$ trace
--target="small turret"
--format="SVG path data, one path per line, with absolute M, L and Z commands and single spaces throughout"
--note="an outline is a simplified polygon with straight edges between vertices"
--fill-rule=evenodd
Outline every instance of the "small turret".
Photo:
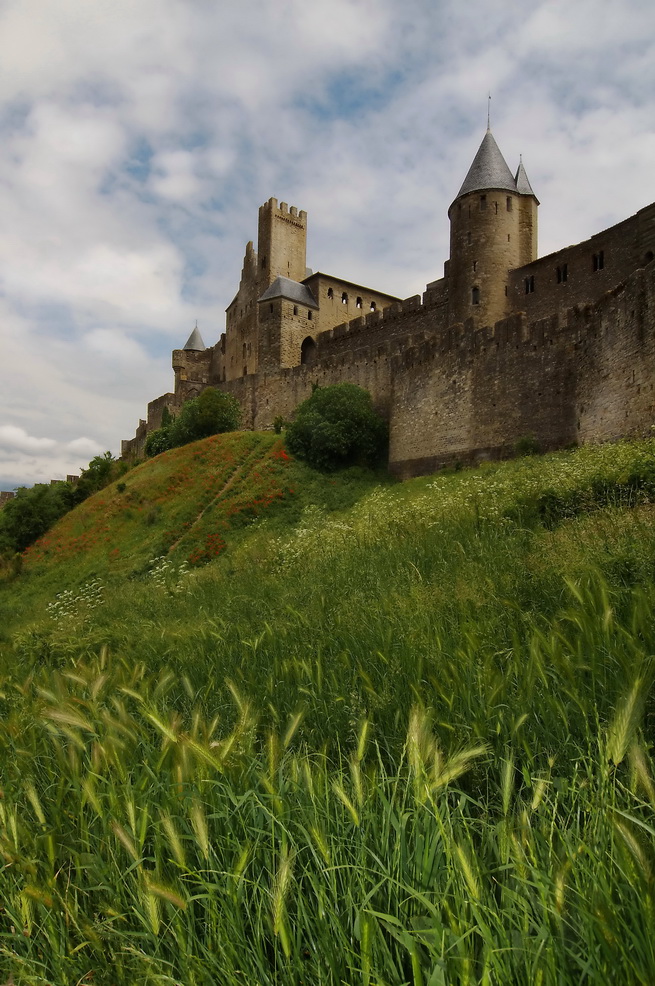
M 196 321 L 196 324 L 183 348 L 184 350 L 201 352 L 205 350 L 206 347 L 200 333 Z

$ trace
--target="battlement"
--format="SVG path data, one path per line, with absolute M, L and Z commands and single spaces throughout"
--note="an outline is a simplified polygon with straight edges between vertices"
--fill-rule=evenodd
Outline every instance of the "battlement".
M 300 210 L 294 205 L 290 206 L 285 202 L 280 202 L 278 206 L 278 201 L 275 197 L 271 197 L 267 202 L 260 206 L 260 215 L 262 210 L 275 211 L 283 218 L 288 215 L 291 218 L 296 218 L 302 223 L 306 223 L 307 218 L 307 214 L 305 210 Z

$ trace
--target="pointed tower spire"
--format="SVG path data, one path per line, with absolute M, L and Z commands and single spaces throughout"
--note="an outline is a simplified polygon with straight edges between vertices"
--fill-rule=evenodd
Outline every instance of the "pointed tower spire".
M 520 155 L 520 162 L 515 176 L 516 188 L 519 194 L 533 196 L 536 200 L 536 196 L 532 188 L 526 173 L 522 160 L 522 155 Z
M 491 189 L 501 189 L 516 192 L 516 184 L 511 172 L 489 128 L 482 141 L 466 177 L 458 193 L 457 198 L 472 191 Z
M 193 351 L 204 351 L 206 347 L 197 326 L 197 319 L 196 321 L 196 325 L 189 337 L 183 349 Z

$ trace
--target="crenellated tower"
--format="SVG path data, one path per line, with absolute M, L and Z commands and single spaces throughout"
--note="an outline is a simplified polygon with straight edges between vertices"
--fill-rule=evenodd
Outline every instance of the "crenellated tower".
M 260 294 L 264 292 L 277 277 L 284 277 L 300 283 L 307 276 L 306 253 L 307 216 L 306 211 L 300 211 L 294 206 L 289 207 L 284 201 L 278 205 L 276 198 L 271 198 L 259 208 L 258 239 L 258 250 L 259 284 Z
M 508 272 L 537 258 L 537 210 L 538 204 L 521 160 L 515 177 L 511 172 L 491 132 L 488 128 L 465 179 L 448 213 L 450 221 L 450 261 L 448 267 L 448 313 L 451 324 L 473 318 L 475 325 L 490 325 L 509 314 L 511 307 Z

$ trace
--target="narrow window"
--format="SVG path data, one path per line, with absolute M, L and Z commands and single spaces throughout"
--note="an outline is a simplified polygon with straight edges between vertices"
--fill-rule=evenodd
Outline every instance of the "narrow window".
M 510 242 L 511 238 L 511 236 L 508 232 L 507 237 L 507 241 Z
M 473 261 L 473 272 L 476 272 L 477 266 L 477 261 Z
M 247 353 L 247 347 L 245 343 L 243 345 L 243 357 L 245 360 Z
M 471 300 L 473 305 L 479 305 L 480 301 L 480 291 L 478 287 L 473 287 L 471 294 Z
M 274 306 L 272 302 L 270 305 L 270 313 L 273 313 L 274 310 Z
M 371 301 L 370 307 L 370 311 L 372 312 L 376 311 L 376 305 L 375 301 Z
M 308 310 L 307 316 L 308 320 L 312 320 L 312 311 L 310 310 Z
M 342 299 L 341 297 L 342 304 L 347 305 L 348 303 L 348 296 L 345 290 L 342 294 Z
M 487 199 L 486 195 L 481 195 L 480 198 L 480 209 L 481 211 L 486 210 L 487 206 Z
M 468 244 L 471 244 L 472 238 L 471 232 L 469 231 L 467 235 L 467 240 Z
M 506 199 L 506 208 L 507 212 L 511 212 L 513 207 L 512 200 L 511 196 L 507 196 Z
M 357 297 L 356 302 L 356 308 L 361 309 L 362 307 L 362 301 L 361 297 Z
M 562 281 L 562 271 L 560 266 L 559 265 L 556 269 L 556 275 L 557 283 L 561 283 Z
M 243 370 L 243 375 L 244 377 L 247 376 L 248 371 L 247 370 L 247 366 L 244 365 Z
M 506 298 L 508 295 L 508 287 L 509 286 L 505 285 L 504 291 Z
M 596 272 L 602 270 L 604 267 L 604 251 L 600 250 L 597 254 L 593 254 L 593 271 Z
M 525 278 L 525 293 L 526 295 L 534 292 L 535 288 L 535 281 L 534 274 L 530 276 Z
M 298 314 L 298 306 L 294 305 L 293 310 L 293 314 L 296 315 Z
M 333 291 L 332 287 L 329 287 L 327 291 L 327 295 L 328 299 L 333 299 Z
M 495 214 L 499 213 L 498 212 L 498 203 L 496 202 L 494 203 L 495 209 Z

